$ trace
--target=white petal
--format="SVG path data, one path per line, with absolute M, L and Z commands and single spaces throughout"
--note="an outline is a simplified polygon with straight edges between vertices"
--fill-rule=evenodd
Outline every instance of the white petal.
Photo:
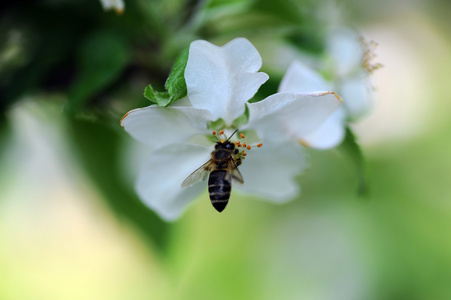
M 122 13 L 124 10 L 124 5 L 123 0 L 100 0 L 101 3 L 104 9 L 104 10 L 115 9 L 118 13 Z
M 348 29 L 339 28 L 331 32 L 327 40 L 327 47 L 330 54 L 335 65 L 335 72 L 337 77 L 341 77 L 349 75 L 359 69 L 360 67 L 364 52 L 359 36 L 355 32 Z
M 253 128 L 264 142 L 267 139 L 279 142 L 283 141 L 284 137 L 288 136 L 299 140 L 318 129 L 328 117 L 340 107 L 341 103 L 337 95 L 331 92 L 322 92 L 324 93 L 300 94 L 295 95 L 288 93 L 281 93 L 275 94 L 259 102 L 248 104 L 250 119 L 245 128 Z
M 356 78 L 347 80 L 341 85 L 340 94 L 341 95 L 347 112 L 351 120 L 356 120 L 367 114 L 371 109 L 373 105 L 374 99 L 373 92 L 366 77 L 364 78 Z
M 153 149 L 161 148 L 166 146 L 183 142 L 188 140 L 197 134 L 203 134 L 207 133 L 207 122 L 212 119 L 208 111 L 189 107 L 172 107 L 172 108 L 153 106 L 141 108 L 130 111 L 121 119 L 121 124 L 129 134 L 139 141 L 150 146 Z
M 296 141 L 290 141 L 292 142 L 276 145 L 269 143 L 265 144 L 260 148 L 254 148 L 248 152 L 248 154 L 239 169 L 243 176 L 244 180 L 244 185 L 235 185 L 239 190 L 247 193 L 259 195 L 261 197 L 276 202 L 284 202 L 292 199 L 298 194 L 300 189 L 298 184 L 295 179 L 307 166 L 305 154 L 303 153 L 302 148 Z
M 261 72 L 257 73 L 262 64 L 261 58 L 258 52 L 252 44 L 246 38 L 236 38 L 221 48 L 206 41 L 200 40 L 191 43 L 187 65 L 185 71 L 185 76 L 188 93 L 188 97 L 193 107 L 207 110 L 211 112 L 214 119 L 223 118 L 229 126 L 234 119 L 242 115 L 245 109 L 245 103 L 254 96 L 260 86 L 268 79 L 268 75 Z
M 298 61 L 294 61 L 290 66 L 285 75 L 279 87 L 279 92 L 304 93 L 309 93 L 319 91 L 324 91 L 331 90 L 332 86 L 317 72 Z
M 184 98 L 178 100 L 170 105 L 172 107 L 192 107 L 191 103 L 189 101 L 188 97 L 184 97 Z
M 205 182 L 198 183 L 186 188 L 182 188 L 181 185 L 185 178 L 209 159 L 209 155 L 212 150 L 210 147 L 204 147 L 196 145 L 189 145 L 183 144 L 165 148 L 153 153 L 140 175 L 137 182 L 136 187 L 137 192 L 144 203 L 154 210 L 164 219 L 169 221 L 174 220 L 180 216 L 191 201 L 195 199 L 201 192 L 206 190 L 207 186 Z
M 326 119 L 326 121 L 319 127 L 316 130 L 305 136 L 302 139 L 303 144 L 310 147 L 318 149 L 327 149 L 334 148 L 342 142 L 345 135 L 345 112 L 343 108 L 339 109 Z

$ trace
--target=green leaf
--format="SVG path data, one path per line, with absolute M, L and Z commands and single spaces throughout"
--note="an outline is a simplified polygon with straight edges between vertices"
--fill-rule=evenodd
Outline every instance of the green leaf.
M 100 31 L 88 36 L 83 42 L 79 50 L 78 57 L 78 63 L 79 69 L 77 77 L 69 90 L 69 104 L 67 108 L 69 112 L 76 112 L 84 105 L 87 100 L 98 92 L 106 87 L 119 77 L 120 74 L 128 63 L 131 57 L 131 50 L 125 39 L 113 33 Z
M 301 5 L 295 1 L 291 0 L 276 1 L 270 0 L 256 0 L 253 4 L 253 9 L 265 13 L 274 17 L 276 17 L 285 22 L 291 22 L 297 24 L 301 23 L 303 20 L 303 16 L 300 9 Z
M 168 106 L 171 102 L 170 101 L 170 97 L 168 92 L 162 92 L 154 91 L 154 90 L 150 84 L 145 88 L 144 95 L 145 97 L 153 103 L 158 105 L 164 107 Z
M 166 91 L 162 92 L 155 91 L 150 84 L 146 87 L 143 95 L 153 103 L 159 106 L 166 107 L 187 95 L 187 89 L 184 74 L 188 58 L 188 48 L 185 48 L 176 60 L 171 71 L 170 75 L 166 81 L 165 86 Z
M 187 94 L 187 90 L 186 83 L 184 75 L 189 53 L 189 48 L 185 48 L 182 52 L 177 58 L 174 64 L 170 74 L 165 84 L 165 87 L 168 92 L 170 97 L 171 103 L 176 101 L 186 96 Z
M 231 6 L 241 5 L 246 4 L 244 5 L 249 5 L 254 1 L 246 0 L 211 0 L 205 2 L 205 8 L 210 9 L 220 9 L 224 10 L 226 7 Z
M 363 197 L 368 195 L 368 189 L 366 177 L 366 168 L 364 156 L 362 150 L 357 142 L 356 137 L 352 131 L 348 126 L 346 132 L 345 138 L 341 145 L 337 149 L 341 152 L 348 157 L 354 166 L 356 171 L 358 182 L 358 186 L 357 191 L 358 195 Z

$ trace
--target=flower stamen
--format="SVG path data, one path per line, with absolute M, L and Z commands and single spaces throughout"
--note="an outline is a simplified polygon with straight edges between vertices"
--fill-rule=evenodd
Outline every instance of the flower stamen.
M 384 66 L 380 63 L 375 63 L 374 60 L 375 59 L 377 55 L 376 56 L 375 50 L 378 45 L 376 42 L 372 41 L 367 41 L 362 37 L 361 36 L 360 41 L 363 47 L 364 51 L 363 57 L 361 63 L 362 67 L 368 74 L 372 74 L 375 70 L 379 69 Z
M 245 135 L 242 133 L 240 133 L 240 137 L 243 138 L 245 138 Z
M 218 132 L 214 131 L 211 133 L 216 136 L 218 134 L 216 133 Z
M 224 134 L 224 130 L 221 130 L 219 133 L 219 135 L 223 135 Z

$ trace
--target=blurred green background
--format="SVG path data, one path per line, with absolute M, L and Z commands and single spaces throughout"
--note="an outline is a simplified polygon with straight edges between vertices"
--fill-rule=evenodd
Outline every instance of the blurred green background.
M 451 299 L 451 139 L 451 101 L 448 90 L 451 65 L 451 5 L 444 1 L 350 1 L 335 2 L 293 1 L 126 1 L 123 14 L 103 10 L 98 1 L 13 1 L 0 7 L 0 299 L 298 299 Z M 141 203 L 134 193 L 133 184 L 139 165 L 139 149 L 118 124 L 121 116 L 130 109 L 147 105 L 141 93 L 149 82 L 161 90 L 175 56 L 194 39 L 202 38 L 221 44 L 237 36 L 248 37 L 262 53 L 264 69 L 272 78 L 261 90 L 262 96 L 274 91 L 287 65 L 263 49 L 264 45 L 291 46 L 314 55 L 321 55 L 323 33 L 338 17 L 358 29 L 367 39 L 378 42 L 377 61 L 385 66 L 374 74 L 377 100 L 372 114 L 353 127 L 365 155 L 369 192 L 364 199 L 356 195 L 357 178 L 351 162 L 337 150 L 309 151 L 311 167 L 298 178 L 303 189 L 299 198 L 285 205 L 275 205 L 234 193 L 228 208 L 221 215 L 211 208 L 206 191 L 177 222 L 168 225 Z

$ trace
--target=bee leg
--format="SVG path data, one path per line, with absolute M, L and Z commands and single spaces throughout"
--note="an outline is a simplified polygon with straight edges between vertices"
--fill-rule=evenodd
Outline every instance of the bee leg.
M 235 163 L 235 165 L 237 168 L 240 164 L 241 166 L 242 160 L 239 158 L 237 158 L 234 163 Z

